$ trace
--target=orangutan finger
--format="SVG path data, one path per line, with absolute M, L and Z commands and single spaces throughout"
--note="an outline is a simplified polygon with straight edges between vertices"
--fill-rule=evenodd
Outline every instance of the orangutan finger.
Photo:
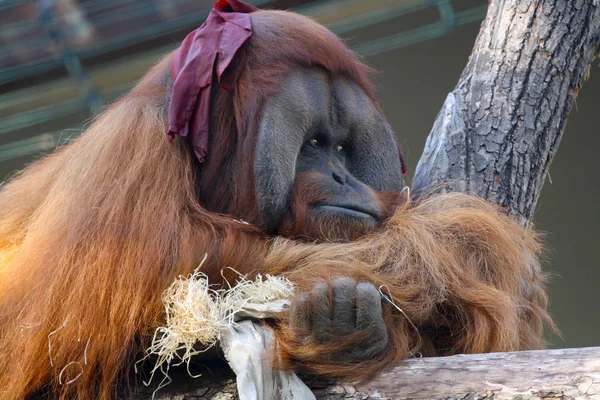
M 332 282 L 333 294 L 333 328 L 337 334 L 344 335 L 352 333 L 356 330 L 355 323 L 355 319 L 356 283 L 354 279 L 347 277 L 337 278 Z
M 329 296 L 330 286 L 326 283 L 321 283 L 314 286 L 311 292 L 312 314 L 312 329 L 314 338 L 318 341 L 323 342 L 328 340 L 331 329 L 332 322 L 331 318 L 332 310 L 332 304 Z
M 365 329 L 383 322 L 381 297 L 379 292 L 374 285 L 363 282 L 356 285 L 356 325 L 359 330 Z
M 308 294 L 302 294 L 295 298 L 291 305 L 290 314 L 290 326 L 297 335 L 302 336 L 309 336 L 311 329 L 311 306 Z

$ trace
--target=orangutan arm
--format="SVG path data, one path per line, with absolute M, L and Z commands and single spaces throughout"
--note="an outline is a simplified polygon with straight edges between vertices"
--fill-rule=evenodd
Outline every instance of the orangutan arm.
M 278 324 L 279 350 L 284 364 L 315 373 L 343 379 L 362 379 L 411 355 L 411 348 L 421 345 L 419 351 L 426 355 L 517 350 L 521 348 L 538 348 L 542 346 L 541 325 L 550 321 L 545 311 L 544 282 L 543 276 L 532 274 L 530 266 L 539 249 L 534 237 L 526 230 L 483 200 L 459 194 L 434 196 L 416 205 L 407 205 L 398 210 L 383 231 L 349 244 L 302 245 L 284 240 L 275 243 L 265 261 L 267 271 L 288 276 L 295 284 L 299 294 L 294 303 L 291 316 Z M 391 297 L 396 306 L 373 301 L 370 297 L 380 289 Z M 360 306 L 370 301 L 372 314 L 364 313 Z M 532 291 L 541 294 L 533 303 L 530 295 Z M 335 306 L 340 300 L 349 306 L 339 309 Z M 358 324 L 364 314 L 371 323 Z M 379 321 L 385 321 L 386 332 L 382 333 Z M 347 310 L 355 310 L 351 318 Z

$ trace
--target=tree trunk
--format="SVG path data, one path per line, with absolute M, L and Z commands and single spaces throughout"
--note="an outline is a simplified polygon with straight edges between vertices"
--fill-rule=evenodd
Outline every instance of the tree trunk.
M 600 11 L 598 0 L 493 0 L 476 42 L 472 55 L 454 91 L 449 94 L 427 140 L 424 152 L 417 167 L 412 189 L 417 196 L 437 191 L 460 191 L 477 195 L 507 208 L 511 214 L 525 224 L 531 219 L 549 167 L 558 147 L 575 98 L 599 49 L 600 37 Z
M 530 221 L 550 164 L 557 150 L 574 100 L 600 48 L 600 0 L 491 0 L 488 13 L 475 44 L 475 48 L 455 90 L 449 94 L 429 136 L 417 168 L 412 188 L 413 195 L 421 196 L 440 191 L 459 191 L 475 194 L 507 208 L 512 215 L 525 225 Z M 357 388 L 350 385 L 330 385 L 314 379 L 307 381 L 320 399 L 425 398 L 430 399 L 499 398 L 585 398 L 600 397 L 600 348 L 462 356 L 409 360 Z M 156 399 L 223 399 L 236 398 L 234 381 L 230 373 L 217 370 L 218 379 L 209 385 L 206 380 L 171 384 L 157 393 Z M 141 398 L 146 398 L 148 391 L 138 393 Z

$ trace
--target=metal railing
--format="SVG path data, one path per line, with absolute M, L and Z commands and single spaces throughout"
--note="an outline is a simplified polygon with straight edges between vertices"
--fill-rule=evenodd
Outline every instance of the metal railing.
M 352 48 L 364 58 L 445 35 L 460 26 L 484 19 L 487 8 L 486 4 L 456 13 L 451 0 L 404 0 L 379 9 L 337 20 L 326 25 L 334 32 L 340 35 L 344 35 L 356 30 L 367 28 L 436 6 L 439 12 L 439 20 L 427 25 L 357 44 Z M 119 36 L 102 40 L 75 50 L 71 50 L 78 63 L 81 58 L 91 57 L 117 50 L 131 47 L 155 37 L 166 36 L 176 31 L 197 26 L 205 17 L 209 10 L 204 9 L 171 20 L 165 21 Z M 61 117 L 67 117 L 92 106 L 78 97 L 72 97 L 60 103 L 41 106 L 13 115 L 0 118 L 0 136 L 38 126 Z M 14 140 L 0 146 L 0 163 L 26 155 L 51 150 L 61 143 L 59 138 L 64 137 L 60 130 L 22 139 Z M 111 21 L 124 21 L 149 14 L 148 2 L 141 2 L 133 0 L 118 0 L 110 2 L 103 0 L 87 0 L 80 3 L 88 13 L 102 13 L 117 5 L 125 6 L 129 15 L 104 16 L 96 22 L 110 25 Z M 90 90 L 98 96 L 94 99 L 111 100 L 135 85 L 135 80 L 108 87 L 101 91 L 95 91 L 80 63 L 74 68 L 73 79 L 83 98 L 90 98 Z M 30 65 L 0 70 L 0 84 L 45 72 L 63 63 L 69 63 L 65 59 L 45 58 L 36 61 Z M 0 94 L 0 111 L 16 104 L 25 104 L 31 99 L 40 95 L 35 89 L 29 89 L 14 93 Z M 299 8 L 295 11 L 318 18 L 319 8 L 328 3 L 324 1 Z M 0 3 L 0 13 L 7 8 L 20 2 L 6 0 Z M 165 53 L 169 50 L 165 47 L 148 50 L 149 55 Z M 182 4 L 198 1 L 194 0 L 172 0 L 173 3 Z M 70 128 L 68 137 L 75 135 L 82 129 Z M 267 4 L 268 0 L 256 0 L 251 2 L 257 5 Z M 23 29 L 36 29 L 35 25 L 38 21 Z M 174 45 L 168 45 L 168 49 L 173 49 Z

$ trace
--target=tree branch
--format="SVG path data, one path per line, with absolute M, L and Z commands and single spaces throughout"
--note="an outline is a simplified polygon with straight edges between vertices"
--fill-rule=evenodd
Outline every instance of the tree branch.
M 427 140 L 424 152 L 417 167 L 412 189 L 417 196 L 437 191 L 460 191 L 477 195 L 507 208 L 511 214 L 525 224 L 531 219 L 549 167 L 558 147 L 574 100 L 600 47 L 600 3 L 596 0 L 493 0 L 476 42 L 472 55 L 454 91 L 449 94 Z
M 594 348 L 569 349 L 482 354 L 432 358 L 410 359 L 389 371 L 383 372 L 371 380 L 356 386 L 322 381 L 317 378 L 309 378 L 305 381 L 312 387 L 317 399 L 329 400 L 376 399 L 442 399 L 446 400 L 481 399 L 567 399 L 576 398 L 589 399 L 600 397 L 600 347 Z M 175 382 L 156 394 L 155 400 L 185 400 L 236 399 L 235 380 L 226 372 L 224 378 L 215 383 L 205 376 L 190 386 L 190 378 L 185 386 Z M 151 390 L 138 394 L 140 400 L 151 396 Z
M 323 396 L 318 398 L 362 399 L 367 398 L 408 399 L 526 399 L 587 397 L 600 394 L 600 348 L 589 348 L 585 349 L 569 349 L 469 355 L 460 355 L 449 357 L 414 359 L 408 360 L 390 371 L 382 373 L 372 380 L 356 387 L 358 393 L 345 397 L 329 397 Z M 347 392 L 352 392 L 351 386 Z

